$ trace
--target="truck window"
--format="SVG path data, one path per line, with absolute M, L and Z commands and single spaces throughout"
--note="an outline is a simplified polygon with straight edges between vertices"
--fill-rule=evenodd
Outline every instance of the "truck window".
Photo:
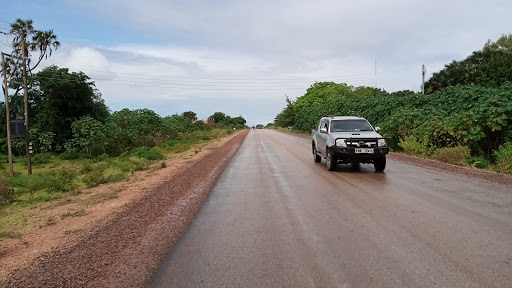
M 369 131 L 373 131 L 373 129 L 367 121 L 363 120 L 334 120 L 332 121 L 331 122 L 331 132 L 348 132 Z

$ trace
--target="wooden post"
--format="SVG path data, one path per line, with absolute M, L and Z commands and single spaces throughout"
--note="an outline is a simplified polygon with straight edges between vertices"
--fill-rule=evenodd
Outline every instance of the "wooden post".
M 31 156 L 29 147 L 30 141 L 29 125 L 28 106 L 28 92 L 27 81 L 26 60 L 26 56 L 25 45 L 26 47 L 25 38 L 25 31 L 21 28 L 21 42 L 22 46 L 23 68 L 24 91 L 24 102 L 25 116 L 26 138 L 26 143 L 27 163 L 28 175 L 32 174 L 31 160 Z
M 426 69 L 425 65 L 422 65 L 422 93 L 423 95 L 425 91 L 424 87 L 425 81 L 425 77 Z
M 6 69 L 6 63 L 4 57 L 4 53 L 1 53 L 2 62 L 4 78 L 4 82 L 5 92 L 4 90 L 5 98 L 6 113 L 7 131 L 7 143 L 8 147 L 9 169 L 9 177 L 13 177 L 13 167 L 12 150 L 11 141 L 10 120 L 10 113 L 9 104 L 8 93 Z

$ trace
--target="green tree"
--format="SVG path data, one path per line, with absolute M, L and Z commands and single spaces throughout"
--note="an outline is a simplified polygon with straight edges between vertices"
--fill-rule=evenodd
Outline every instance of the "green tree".
M 7 57 L 7 75 L 9 79 L 18 79 L 15 81 L 10 81 L 10 86 L 18 93 L 22 88 L 22 81 L 20 81 L 22 74 L 22 59 L 23 51 L 22 38 L 25 37 L 25 55 L 28 57 L 26 63 L 27 73 L 30 74 L 36 69 L 43 59 L 46 59 L 52 55 L 52 52 L 60 47 L 60 43 L 52 30 L 42 31 L 34 29 L 32 20 L 23 20 L 18 18 L 11 26 L 10 33 L 14 35 L 11 46 L 13 50 L 10 54 L 14 57 Z M 35 63 L 31 59 L 36 59 Z
M 187 111 L 182 113 L 182 116 L 187 118 L 191 121 L 193 122 L 197 120 L 197 114 L 195 112 L 189 111 Z
M 66 149 L 68 150 L 81 152 L 85 153 L 90 156 L 91 156 L 94 146 L 101 146 L 105 138 L 105 132 L 103 123 L 89 116 L 87 116 L 73 122 L 72 127 L 73 138 L 65 143 Z
M 295 111 L 294 102 L 287 96 L 286 95 L 286 100 L 287 106 L 284 108 L 282 112 L 277 115 L 275 119 L 275 124 L 280 127 L 286 127 L 293 126 L 294 124 L 296 112 Z
M 214 114 L 209 117 L 210 118 L 214 120 L 214 123 L 224 123 L 224 122 L 226 118 L 226 114 L 222 112 L 215 112 Z
M 57 147 L 62 146 L 67 141 L 72 139 L 73 135 L 71 123 L 85 116 L 89 116 L 101 122 L 105 120 L 109 115 L 108 109 L 101 97 L 101 94 L 95 88 L 94 82 L 90 81 L 90 78 L 82 72 L 75 72 L 69 73 L 68 69 L 55 66 L 50 66 L 35 74 L 30 78 L 31 86 L 30 95 L 32 112 L 28 115 L 32 115 L 32 126 L 42 132 L 52 132 L 56 134 L 55 141 Z
M 162 118 L 152 110 L 148 109 L 137 109 L 135 110 L 123 109 L 112 114 L 107 121 L 107 123 L 112 129 L 108 131 L 108 137 L 113 141 L 112 144 L 118 146 L 120 151 L 118 152 L 124 152 L 139 146 L 154 146 L 164 138 L 163 131 L 164 132 Z M 187 119 L 185 120 L 189 122 L 191 122 Z
M 488 41 L 481 50 L 473 52 L 472 54 L 462 61 L 453 61 L 442 70 L 433 74 L 431 78 L 425 83 L 425 89 L 426 93 L 432 93 L 446 88 L 450 86 L 471 84 L 490 87 L 499 87 L 512 80 L 512 34 L 507 35 L 502 35 L 496 42 Z

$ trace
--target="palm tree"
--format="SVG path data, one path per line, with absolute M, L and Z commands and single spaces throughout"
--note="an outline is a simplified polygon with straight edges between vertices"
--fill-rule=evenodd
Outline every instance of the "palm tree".
M 32 51 L 39 51 L 40 54 L 38 62 L 32 67 L 29 70 L 35 69 L 43 59 L 47 59 L 48 57 L 52 55 L 53 49 L 57 50 L 60 46 L 60 42 L 57 40 L 57 36 L 53 32 L 53 30 L 46 31 L 35 31 L 35 35 L 32 37 L 32 41 L 30 44 L 29 49 Z
M 33 26 L 33 21 L 29 19 L 27 20 L 23 20 L 18 18 L 15 22 L 11 24 L 11 28 L 10 33 L 14 35 L 12 43 L 12 57 L 7 65 L 8 69 L 8 75 L 9 79 L 15 79 L 14 84 L 16 93 L 20 91 L 21 83 L 21 71 L 23 70 L 18 68 L 22 66 L 22 56 L 23 54 L 27 57 L 26 66 L 28 75 L 40 64 L 42 60 L 47 58 L 52 55 L 52 52 L 60 47 L 60 43 L 57 39 L 57 37 L 53 32 L 53 30 L 43 31 L 35 30 Z M 31 60 L 32 52 L 39 52 L 35 65 L 31 65 Z M 25 38 L 25 52 L 22 51 L 22 38 Z

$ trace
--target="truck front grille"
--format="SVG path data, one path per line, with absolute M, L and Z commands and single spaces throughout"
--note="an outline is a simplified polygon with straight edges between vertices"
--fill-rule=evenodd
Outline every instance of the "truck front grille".
M 358 148 L 376 148 L 377 146 L 377 139 L 373 138 L 367 139 L 356 138 L 353 138 L 349 139 L 345 139 L 345 144 L 346 142 L 347 147 Z

